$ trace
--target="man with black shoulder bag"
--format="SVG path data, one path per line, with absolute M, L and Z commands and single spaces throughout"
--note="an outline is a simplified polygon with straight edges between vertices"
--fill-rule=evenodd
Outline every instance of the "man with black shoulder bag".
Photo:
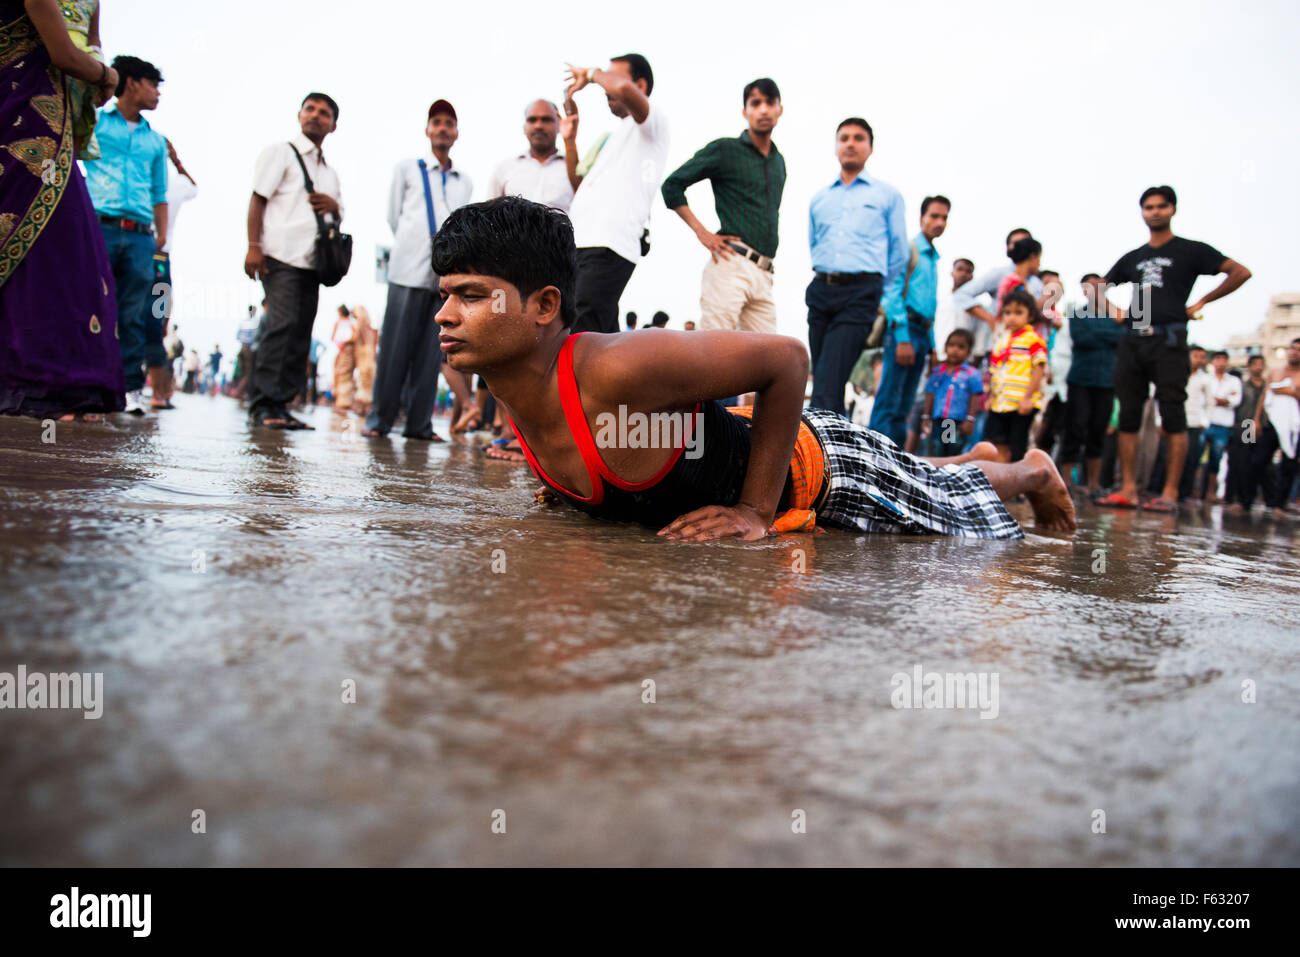
M 289 414 L 288 407 L 296 394 L 307 394 L 306 378 L 312 330 L 316 316 L 320 285 L 335 285 L 348 270 L 352 240 L 338 230 L 343 216 L 339 178 L 322 154 L 323 139 L 335 130 L 339 111 L 336 102 L 326 94 L 313 91 L 303 100 L 298 117 L 301 133 L 290 141 L 272 144 L 258 156 L 247 220 L 248 248 L 244 267 L 248 277 L 262 280 L 267 300 L 265 324 L 249 377 L 249 424 L 275 429 L 303 429 L 312 427 Z

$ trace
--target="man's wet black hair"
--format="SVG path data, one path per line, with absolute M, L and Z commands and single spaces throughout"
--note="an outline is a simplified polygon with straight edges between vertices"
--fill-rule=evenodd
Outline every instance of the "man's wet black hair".
M 650 96 L 654 83 L 653 74 L 648 60 L 639 53 L 628 53 L 623 55 L 612 57 L 611 62 L 627 63 L 633 81 L 644 79 L 646 83 L 646 97 Z
M 955 259 L 953 264 L 955 265 L 963 262 L 969 265 L 973 274 L 975 268 L 975 264 L 970 258 L 960 257 Z
M 779 101 L 781 97 L 777 84 L 769 78 L 763 77 L 750 82 L 744 87 L 742 97 L 742 106 L 747 105 L 751 92 L 758 91 L 765 99 Z
M 115 96 L 120 96 L 124 93 L 128 79 L 148 80 L 156 84 L 163 82 L 163 76 L 156 66 L 139 58 L 128 55 L 120 55 L 115 57 L 111 65 L 118 75 L 118 84 L 115 92 Z
M 1008 256 L 1014 264 L 1022 263 L 1036 254 L 1042 254 L 1042 244 L 1036 240 L 1028 237 L 1017 240 L 1012 246 Z
M 572 223 L 562 211 L 515 196 L 506 196 L 461 207 L 450 214 L 438 230 L 432 245 L 432 270 L 439 276 L 461 273 L 497 277 L 513 285 L 523 299 L 546 286 L 555 286 L 561 293 L 561 322 L 569 328 L 576 319 L 575 279 L 576 269 L 576 251 Z
M 669 315 L 663 311 L 658 311 L 653 314 L 651 323 L 653 327 L 663 328 L 666 327 L 669 321 Z
M 1173 206 L 1177 207 L 1177 198 L 1174 190 L 1171 186 L 1165 185 L 1160 186 L 1153 186 L 1146 189 L 1142 194 L 1139 201 L 1140 206 L 1145 204 L 1146 199 L 1152 196 L 1160 196 L 1167 200 Z
M 339 118 L 339 109 L 335 100 L 328 95 L 320 92 L 311 92 L 305 96 L 300 106 L 300 110 L 309 101 L 314 100 L 323 102 L 329 106 L 333 114 L 333 118 L 336 124 Z

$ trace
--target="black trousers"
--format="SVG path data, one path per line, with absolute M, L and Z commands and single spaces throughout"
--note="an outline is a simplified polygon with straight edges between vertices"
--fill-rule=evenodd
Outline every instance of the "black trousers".
M 1266 424 L 1261 432 L 1257 435 L 1251 455 L 1251 466 L 1242 493 L 1242 503 L 1248 507 L 1252 504 L 1261 484 L 1265 503 L 1268 507 L 1281 508 L 1287 504 L 1290 491 L 1295 481 L 1300 464 L 1297 458 L 1287 458 L 1283 451 L 1279 468 L 1275 470 L 1272 465 L 1272 458 L 1280 448 L 1280 442 L 1273 424 Z
M 250 416 L 288 406 L 297 393 L 306 394 L 306 379 L 311 337 L 319 299 L 319 280 L 314 270 L 297 268 L 267 257 L 263 283 L 267 305 L 262 337 L 253 359 L 249 392 Z
M 571 332 L 590 332 L 613 333 L 619 331 L 619 301 L 636 265 L 606 247 L 587 247 L 577 249 L 576 302 L 577 317 Z
M 1193 496 L 1195 478 L 1204 450 L 1203 442 L 1204 428 L 1187 428 L 1187 450 L 1182 472 L 1180 476 L 1179 491 L 1180 498 L 1189 498 Z
M 879 306 L 883 290 L 883 279 L 874 274 L 869 280 L 849 285 L 832 285 L 816 277 L 806 289 L 805 302 L 808 309 L 809 343 L 813 375 L 811 407 L 824 409 L 844 415 L 844 388 L 864 348 Z M 904 400 L 909 403 L 913 399 L 909 394 Z M 905 417 L 908 406 L 904 406 L 902 412 Z
M 1259 479 L 1255 476 L 1252 455 L 1257 444 L 1242 441 L 1242 426 L 1238 423 L 1229 442 L 1227 451 L 1228 469 L 1225 485 L 1225 501 L 1230 504 L 1234 503 L 1248 506 L 1253 503 L 1245 497 L 1248 489 L 1252 500 L 1259 485 Z
M 1085 386 L 1069 383 L 1066 410 L 1065 436 L 1060 455 L 1060 462 L 1078 464 L 1088 460 L 1102 457 L 1105 436 L 1113 410 L 1114 388 Z
M 438 339 L 439 328 L 434 319 L 443 301 L 437 290 L 403 286 L 390 282 L 380 339 L 372 408 L 365 426 L 387 435 L 404 403 L 406 418 L 403 435 L 410 438 L 429 439 L 434 434 L 431 419 L 436 401 L 438 376 L 442 357 Z

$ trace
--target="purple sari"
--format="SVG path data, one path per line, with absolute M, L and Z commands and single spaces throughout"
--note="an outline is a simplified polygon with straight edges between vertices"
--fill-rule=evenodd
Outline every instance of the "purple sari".
M 118 342 L 115 289 L 102 234 L 81 172 L 76 165 L 65 77 L 56 69 L 21 3 L 0 0 L 0 413 L 43 417 L 78 411 L 120 411 L 124 405 L 124 379 Z

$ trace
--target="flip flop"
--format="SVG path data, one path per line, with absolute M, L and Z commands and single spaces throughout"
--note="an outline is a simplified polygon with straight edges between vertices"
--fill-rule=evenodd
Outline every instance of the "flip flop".
M 1125 498 L 1119 493 L 1116 492 L 1097 499 L 1095 504 L 1099 507 L 1107 508 L 1124 509 L 1134 510 L 1138 508 L 1137 502 L 1131 501 Z
M 1155 498 L 1149 500 L 1141 506 L 1143 510 L 1163 514 L 1175 514 L 1178 510 L 1178 504 L 1162 498 Z
M 289 430 L 314 430 L 315 427 L 285 412 L 285 417 L 287 424 L 283 427 Z

